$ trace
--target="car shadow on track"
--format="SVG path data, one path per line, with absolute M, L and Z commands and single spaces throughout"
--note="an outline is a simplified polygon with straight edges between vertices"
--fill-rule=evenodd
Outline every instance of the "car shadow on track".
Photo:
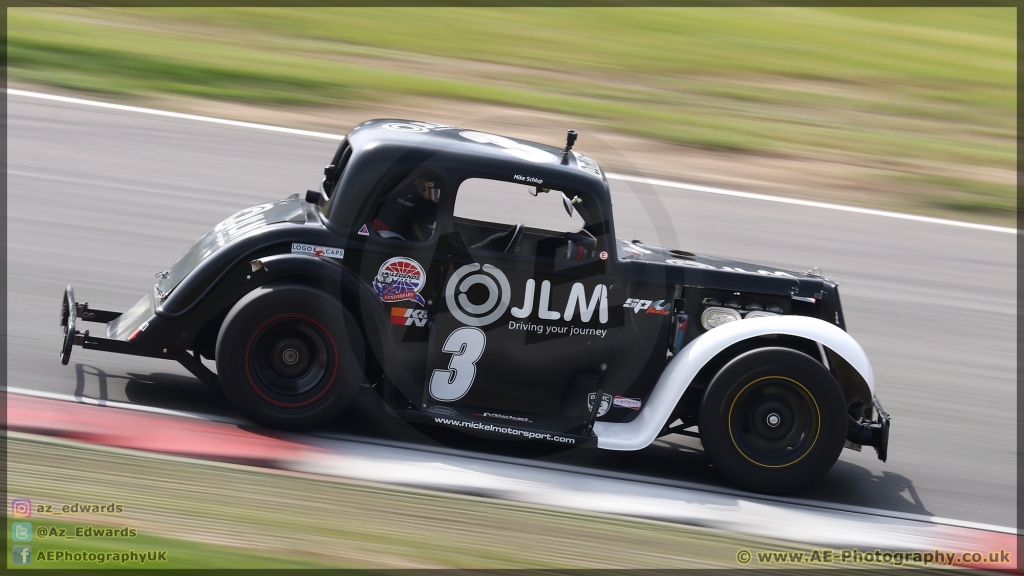
M 929 516 L 933 516 L 921 499 L 911 480 L 902 475 L 887 471 L 876 472 L 848 461 L 840 460 L 826 476 L 800 493 L 801 498 L 830 502 L 847 505 L 886 509 L 891 511 Z
M 94 400 L 105 401 L 119 394 L 111 394 L 111 387 L 118 388 L 123 387 L 125 397 L 130 403 L 145 406 L 173 410 L 193 412 L 218 416 L 237 416 L 227 400 L 217 391 L 210 389 L 193 377 L 167 373 L 140 374 L 131 372 L 124 374 L 110 374 L 99 368 L 84 364 L 76 364 L 76 385 L 74 396 L 80 400 L 84 397 L 87 386 L 91 387 L 93 383 L 98 387 L 98 393 Z
M 624 475 L 675 484 L 683 483 L 695 488 L 738 492 L 715 470 L 696 438 L 669 436 L 658 440 L 648 448 L 634 452 L 617 452 L 584 448 L 571 449 L 553 454 L 514 449 L 511 442 L 487 443 L 477 438 L 461 441 L 426 435 L 402 420 L 387 414 L 379 397 L 372 389 L 363 388 L 349 407 L 331 427 L 311 433 L 308 442 L 315 445 L 317 435 L 334 433 L 380 441 L 399 442 L 422 446 L 426 449 L 458 450 L 468 456 L 528 458 L 540 465 L 581 467 L 615 475 Z M 132 403 L 158 408 L 186 411 L 235 418 L 244 418 L 235 412 L 221 392 L 210 389 L 193 377 L 164 373 L 115 375 L 89 365 L 77 364 L 76 398 L 82 396 L 86 379 L 97 379 L 101 401 L 106 399 L 108 385 L 117 386 L 123 381 L 125 395 Z M 792 496 L 798 499 L 932 516 L 916 491 L 912 481 L 901 475 L 886 471 L 877 472 L 841 459 L 824 478 Z M 282 434 L 249 423 L 239 427 L 250 432 L 274 437 Z M 289 440 L 304 443 L 300 436 L 289 435 Z

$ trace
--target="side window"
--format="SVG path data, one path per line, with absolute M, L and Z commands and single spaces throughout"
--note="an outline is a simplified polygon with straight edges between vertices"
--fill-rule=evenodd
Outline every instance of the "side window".
M 322 190 L 329 199 L 334 193 L 335 189 L 339 183 L 349 160 L 352 154 L 352 148 L 346 137 L 340 144 L 331 162 L 324 170 L 324 176 L 322 184 Z
M 328 217 L 330 210 L 330 199 L 337 195 L 337 189 L 340 188 L 341 180 L 345 169 L 353 153 L 352 147 L 347 138 L 342 140 L 332 159 L 331 164 L 325 167 L 323 179 L 321 183 L 321 189 L 326 197 L 326 201 L 320 201 L 319 207 L 323 215 Z
M 405 177 L 384 194 L 384 199 L 375 211 L 372 222 L 372 235 L 387 238 L 416 242 L 424 242 L 430 240 L 435 234 L 438 206 L 442 185 L 440 179 L 431 173 L 418 172 Z
M 563 204 L 563 192 L 508 182 L 477 178 L 463 181 L 456 194 L 454 228 L 460 233 L 471 251 L 487 251 L 572 261 L 589 260 L 597 256 L 597 242 L 578 211 L 568 214 Z M 564 195 L 571 199 L 578 196 L 569 190 Z

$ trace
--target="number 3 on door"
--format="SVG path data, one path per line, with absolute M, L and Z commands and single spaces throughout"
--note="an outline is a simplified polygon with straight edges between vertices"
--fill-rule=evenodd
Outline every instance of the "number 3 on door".
M 448 402 L 460 399 L 469 391 L 476 376 L 476 363 L 481 357 L 486 345 L 486 337 L 483 331 L 478 328 L 465 327 L 454 330 L 447 338 L 442 348 L 443 352 L 453 354 L 450 360 L 448 369 L 436 369 L 432 372 L 429 384 L 429 393 L 436 400 Z

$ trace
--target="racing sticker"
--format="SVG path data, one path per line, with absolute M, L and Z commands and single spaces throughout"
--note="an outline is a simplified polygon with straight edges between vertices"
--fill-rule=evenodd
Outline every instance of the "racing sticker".
M 261 227 L 267 224 L 266 213 L 274 207 L 274 203 L 265 203 L 260 205 L 247 208 L 238 212 L 219 223 L 196 244 L 201 244 L 208 249 L 203 255 L 203 259 L 241 235 Z M 211 236 L 216 240 L 216 247 L 208 240 Z
M 510 305 L 511 291 L 509 281 L 501 270 L 489 264 L 473 263 L 461 267 L 449 278 L 445 292 L 446 303 L 452 316 L 468 326 L 485 326 L 494 322 L 504 314 Z M 466 294 L 471 287 L 478 284 L 486 287 L 489 295 L 483 304 L 472 304 Z
M 601 172 L 597 163 L 591 158 L 573 151 L 572 152 L 576 160 L 577 167 L 583 170 L 594 174 L 600 176 Z
M 426 133 L 432 131 L 455 129 L 451 126 L 425 122 L 415 121 L 413 122 L 393 122 L 382 125 L 382 128 L 400 132 Z
M 755 271 L 751 271 L 736 267 L 730 267 L 724 266 L 720 268 L 712 265 L 691 260 L 673 259 L 668 259 L 664 261 L 667 264 L 690 267 L 715 270 L 719 269 L 724 271 L 782 277 L 795 278 L 791 274 L 777 270 L 769 270 L 759 269 Z
M 612 405 L 613 397 L 608 394 L 603 394 L 600 406 L 598 410 L 598 417 L 605 416 Z M 588 411 L 592 411 L 593 409 L 596 393 L 591 393 L 588 395 L 587 406 Z
M 425 306 L 425 301 L 419 293 L 426 281 L 426 273 L 420 264 L 414 260 L 403 257 L 396 257 L 385 261 L 381 266 L 373 282 L 373 286 L 379 297 L 384 302 L 396 302 L 410 300 Z
M 508 138 L 487 133 L 466 130 L 459 133 L 460 136 L 472 141 L 483 144 L 491 144 L 499 147 L 506 153 L 526 161 L 537 163 L 551 163 L 557 160 L 556 156 L 544 150 L 515 141 Z
M 394 325 L 414 326 L 425 327 L 428 319 L 427 310 L 408 308 L 391 308 L 390 323 Z
M 613 400 L 613 406 L 627 408 L 635 410 L 640 410 L 642 403 L 641 399 L 628 398 L 619 396 L 615 396 Z
M 533 421 L 528 418 L 503 414 L 499 413 L 484 412 L 475 414 L 473 416 L 492 418 L 508 420 L 529 423 Z
M 645 314 L 664 315 L 668 315 L 671 308 L 671 303 L 664 300 L 659 300 L 655 301 L 631 298 L 625 301 L 623 307 L 633 309 L 635 313 L 639 314 L 641 310 L 646 310 Z
M 291 252 L 339 259 L 343 259 L 344 255 L 344 250 L 339 248 L 318 246 L 296 243 L 292 243 Z

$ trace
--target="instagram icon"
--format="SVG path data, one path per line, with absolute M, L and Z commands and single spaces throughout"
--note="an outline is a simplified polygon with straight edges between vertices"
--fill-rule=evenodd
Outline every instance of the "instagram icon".
M 31 518 L 32 508 L 31 500 L 25 499 L 12 499 L 12 516 L 20 518 Z

